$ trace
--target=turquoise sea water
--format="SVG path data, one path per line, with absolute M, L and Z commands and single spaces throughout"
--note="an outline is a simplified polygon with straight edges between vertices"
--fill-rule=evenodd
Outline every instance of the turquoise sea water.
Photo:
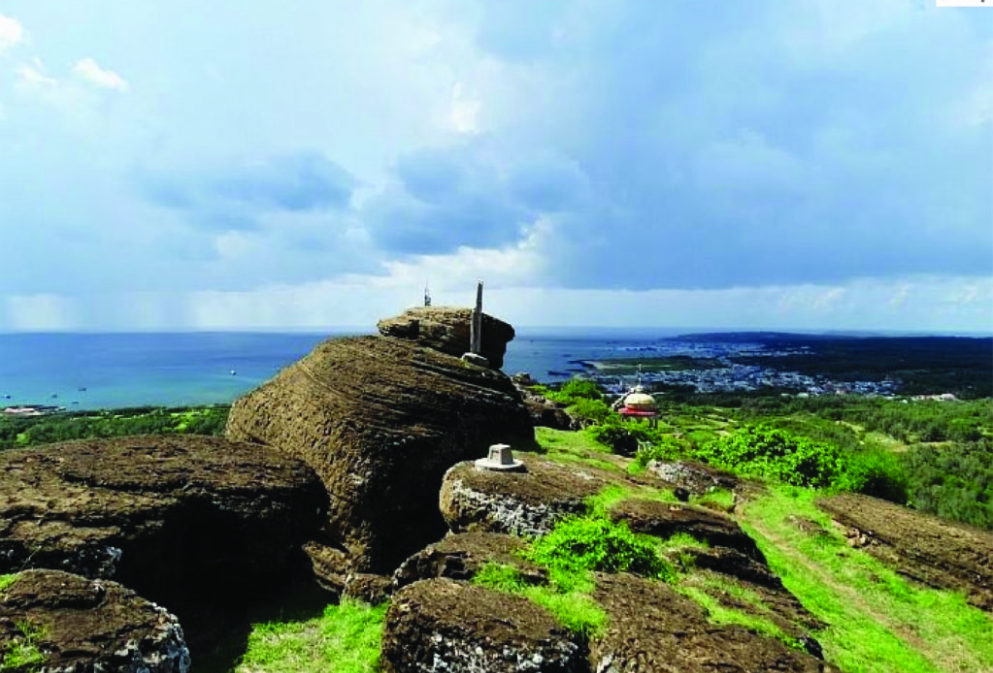
M 68 410 L 151 405 L 173 406 L 218 403 L 229 403 L 310 351 L 315 345 L 328 338 L 362 333 L 354 329 L 308 334 L 240 333 L 38 334 L 0 334 L 0 407 L 35 404 L 65 406 Z M 574 360 L 629 356 L 665 337 L 684 332 L 653 329 L 532 329 L 519 329 L 517 338 L 509 344 L 503 371 L 510 373 L 525 371 L 541 381 L 562 379 L 580 368 Z

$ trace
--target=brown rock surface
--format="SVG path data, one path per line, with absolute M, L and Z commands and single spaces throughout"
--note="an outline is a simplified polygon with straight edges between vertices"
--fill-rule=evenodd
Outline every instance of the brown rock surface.
M 490 562 L 517 567 L 524 581 L 530 584 L 542 584 L 547 582 L 547 572 L 523 559 L 519 553 L 525 549 L 525 542 L 517 536 L 482 532 L 473 532 L 449 535 L 439 542 L 428 547 L 407 559 L 394 574 L 394 587 L 399 588 L 417 581 L 441 577 L 465 581 L 471 580 L 483 565 Z
M 396 593 L 387 614 L 382 650 L 382 663 L 386 673 L 422 673 L 428 671 L 445 671 L 475 673 L 590 673 L 584 650 L 550 613 L 526 599 L 447 579 L 433 579 L 412 584 Z
M 719 671 L 730 673 L 754 673 L 776 671 L 827 673 L 838 669 L 810 655 L 788 647 L 777 639 L 755 634 L 740 626 L 710 624 L 703 609 L 662 582 L 646 580 L 629 574 L 610 575 L 598 574 L 594 597 L 607 612 L 608 622 L 605 631 L 590 642 L 590 668 L 598 673 L 688 673 Z
M 490 444 L 508 443 L 519 449 L 534 446 L 533 426 L 510 379 L 498 371 L 466 364 L 453 357 L 409 341 L 380 337 L 360 337 L 325 341 L 311 353 L 235 403 L 228 418 L 228 438 L 265 443 L 304 460 L 318 472 L 332 499 L 324 542 L 347 553 L 353 571 L 389 573 L 406 557 L 443 536 L 446 527 L 436 505 L 444 471 L 459 461 L 484 457 Z
M 583 500 L 622 478 L 615 473 L 587 466 L 563 465 L 538 456 L 518 454 L 526 467 L 525 472 L 496 472 L 478 468 L 471 462 L 459 463 L 446 472 L 441 490 L 440 505 L 446 521 L 453 532 L 482 531 L 532 536 L 548 533 L 561 518 L 584 513 L 587 508 Z
M 923 583 L 936 587 L 962 591 L 969 602 L 984 610 L 993 612 L 993 537 L 987 532 L 945 520 L 882 500 L 858 494 L 842 494 L 818 500 L 817 505 L 839 523 L 848 528 L 851 536 L 858 540 L 857 545 L 905 575 Z
M 472 309 L 451 307 L 414 307 L 399 316 L 378 321 L 377 326 L 383 336 L 400 338 L 457 357 L 469 352 Z M 481 340 L 481 355 L 487 359 L 491 367 L 498 369 L 502 368 L 507 343 L 514 339 L 515 333 L 512 325 L 484 313 Z
M 622 501 L 610 509 L 609 516 L 613 521 L 626 521 L 632 531 L 667 538 L 676 533 L 686 533 L 713 546 L 733 549 L 764 564 L 765 560 L 754 542 L 733 519 L 721 513 L 705 508 L 687 504 L 662 502 L 633 498 Z
M 229 442 L 221 438 L 190 436 L 149 436 L 70 442 L 29 450 L 12 450 L 0 453 L 0 572 L 14 572 L 23 568 L 60 569 L 93 578 L 112 578 L 179 613 L 185 622 L 197 605 L 231 602 L 262 588 L 275 586 L 303 567 L 304 559 L 298 547 L 319 528 L 328 499 L 315 473 L 303 463 L 259 445 Z
M 190 656 L 180 627 L 175 617 L 162 608 L 144 599 L 117 583 L 104 580 L 91 580 L 61 571 L 29 570 L 20 573 L 12 584 L 0 593 L 0 666 L 3 670 L 94 671 L 144 671 L 148 673 L 186 673 L 190 667 Z M 8 661 L 14 648 L 29 648 L 41 660 L 17 670 Z

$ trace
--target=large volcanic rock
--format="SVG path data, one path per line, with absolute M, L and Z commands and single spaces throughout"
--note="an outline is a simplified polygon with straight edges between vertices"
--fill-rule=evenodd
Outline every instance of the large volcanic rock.
M 446 469 L 456 462 L 485 456 L 489 445 L 504 442 L 523 449 L 535 445 L 530 418 L 509 378 L 497 370 L 476 366 L 409 341 L 378 336 L 329 340 L 259 388 L 237 401 L 230 412 L 226 434 L 232 439 L 262 442 L 306 460 L 320 475 L 332 499 L 324 543 L 347 552 L 352 571 L 390 573 L 405 557 L 445 535 L 446 526 L 438 510 L 438 492 Z
M 711 624 L 701 607 L 663 583 L 625 574 L 612 575 L 598 574 L 594 598 L 606 610 L 608 617 L 606 629 L 591 640 L 590 647 L 591 669 L 599 673 L 654 673 L 666 671 L 685 673 L 724 671 L 728 673 L 781 672 L 827 673 L 838 669 L 811 655 L 789 647 L 775 638 L 759 635 L 740 626 Z
M 461 671 L 472 673 L 589 673 L 585 651 L 572 635 L 547 611 L 523 597 L 506 594 L 448 579 L 430 579 L 407 586 L 395 595 L 387 614 L 382 649 L 382 662 L 386 673 L 419 673 L 431 671 Z
M 181 628 L 173 615 L 115 582 L 89 579 L 59 571 L 29 570 L 19 574 L 11 585 L 0 593 L 0 669 L 7 670 L 85 671 L 167 673 L 186 673 L 190 668 L 190 656 Z
M 817 500 L 817 505 L 848 529 L 849 545 L 864 548 L 869 553 L 895 568 L 902 574 L 928 585 L 962 592 L 970 603 L 988 612 L 993 612 L 993 537 L 989 532 L 913 510 L 896 504 L 860 494 L 841 494 Z
M 262 446 L 197 436 L 147 436 L 69 442 L 32 450 L 11 450 L 0 453 L 0 573 L 29 568 L 48 568 L 68 571 L 91 578 L 112 578 L 163 604 L 183 618 L 200 610 L 190 606 L 231 603 L 266 587 L 277 586 L 295 570 L 304 571 L 306 561 L 299 546 L 319 529 L 328 500 L 317 476 L 306 464 Z
M 418 307 L 409 309 L 401 315 L 379 321 L 377 327 L 384 336 L 402 338 L 459 358 L 470 350 L 470 326 L 472 310 L 467 308 L 439 307 Z M 515 337 L 515 331 L 511 325 L 484 313 L 481 338 L 481 355 L 486 357 L 491 367 L 502 368 L 507 343 Z

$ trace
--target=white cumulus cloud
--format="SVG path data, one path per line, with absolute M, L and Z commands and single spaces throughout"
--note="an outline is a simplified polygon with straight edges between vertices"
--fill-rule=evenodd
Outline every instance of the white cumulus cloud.
M 0 14 L 0 53 L 22 42 L 24 38 L 24 30 L 22 24 L 15 19 Z
M 73 69 L 75 74 L 91 84 L 100 87 L 119 91 L 123 91 L 127 90 L 128 86 L 127 82 L 118 74 L 110 70 L 103 69 L 91 58 L 85 58 L 76 63 Z

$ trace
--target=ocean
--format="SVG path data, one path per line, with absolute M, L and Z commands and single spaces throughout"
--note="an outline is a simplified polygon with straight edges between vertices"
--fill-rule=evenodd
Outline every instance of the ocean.
M 319 333 L 146 333 L 124 334 L 20 333 L 0 334 L 0 407 L 27 405 L 64 406 L 69 411 L 151 405 L 176 406 L 229 403 L 260 384 L 328 338 L 364 333 L 358 330 L 335 330 Z M 562 380 L 581 370 L 578 360 L 634 356 L 664 339 L 688 330 L 588 328 L 521 328 L 509 346 L 503 369 L 508 374 L 527 372 L 540 381 Z

